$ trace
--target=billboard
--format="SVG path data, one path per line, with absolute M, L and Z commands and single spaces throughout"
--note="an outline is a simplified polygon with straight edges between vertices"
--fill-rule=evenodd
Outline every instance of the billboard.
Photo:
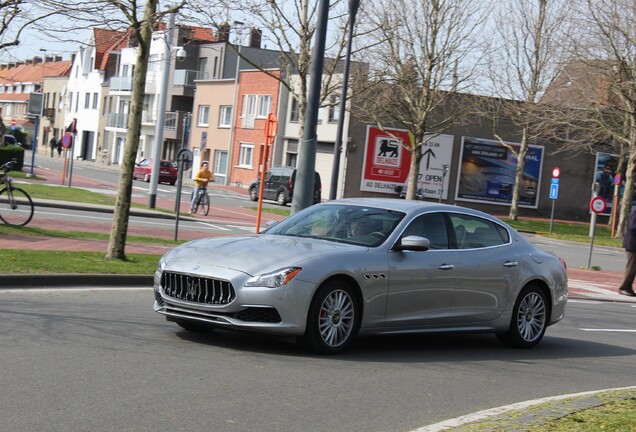
M 469 137 L 463 137 L 460 158 L 460 167 L 457 181 L 456 200 L 503 205 L 509 205 L 512 199 L 517 163 L 516 157 L 511 150 L 496 141 Z M 544 147 L 531 145 L 528 149 L 525 159 L 525 167 L 519 200 L 519 207 L 538 208 L 538 194 L 543 163 Z M 518 150 L 520 144 L 512 143 L 506 143 Z
M 367 191 L 395 194 L 395 186 L 405 186 L 407 182 L 412 155 L 405 147 L 411 145 L 412 139 L 408 131 L 397 129 L 382 129 L 372 126 L 368 126 L 364 152 L 363 167 L 360 190 Z M 447 199 L 448 183 L 448 176 L 443 176 L 443 165 L 451 166 L 453 143 L 453 135 L 440 135 L 432 138 L 423 145 L 417 186 L 423 196 L 433 198 L 438 198 L 443 190 L 443 198 Z

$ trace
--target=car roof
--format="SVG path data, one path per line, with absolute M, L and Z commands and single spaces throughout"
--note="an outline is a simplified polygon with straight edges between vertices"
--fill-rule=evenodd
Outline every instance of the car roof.
M 423 201 L 415 200 L 409 200 L 397 198 L 346 198 L 327 202 L 324 204 L 344 204 L 364 206 L 378 207 L 390 210 L 399 211 L 407 213 L 417 212 L 422 210 L 431 211 L 459 212 L 473 215 L 481 217 L 501 223 L 501 221 L 490 215 L 481 211 L 460 206 Z

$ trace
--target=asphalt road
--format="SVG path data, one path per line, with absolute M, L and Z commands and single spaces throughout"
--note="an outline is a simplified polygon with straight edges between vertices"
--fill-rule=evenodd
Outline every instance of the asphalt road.
M 533 350 L 504 349 L 492 335 L 420 335 L 360 338 L 345 354 L 328 358 L 306 354 L 291 341 L 219 331 L 208 334 L 189 334 L 152 311 L 152 290 L 125 288 L 114 290 L 74 289 L 50 290 L 0 290 L 0 365 L 1 431 L 212 431 L 408 431 L 439 421 L 480 410 L 541 397 L 636 384 L 632 370 L 636 360 L 636 307 L 621 303 L 569 302 L 566 320 L 549 329 L 543 342 Z

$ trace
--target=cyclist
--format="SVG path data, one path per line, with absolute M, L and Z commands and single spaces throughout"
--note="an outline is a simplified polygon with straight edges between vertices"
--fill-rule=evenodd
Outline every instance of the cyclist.
M 190 214 L 195 214 L 197 209 L 200 191 L 207 188 L 209 181 L 214 181 L 213 173 L 209 170 L 207 161 L 204 161 L 201 166 L 201 168 L 193 179 L 195 183 L 194 191 L 192 196 L 192 200 L 190 208 Z

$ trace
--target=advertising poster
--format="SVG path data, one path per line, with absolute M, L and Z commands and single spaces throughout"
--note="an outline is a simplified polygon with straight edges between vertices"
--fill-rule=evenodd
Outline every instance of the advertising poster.
M 607 205 L 606 210 L 601 214 L 606 215 L 610 215 L 612 210 L 615 185 L 614 182 L 614 177 L 618 170 L 618 165 L 619 159 L 617 155 L 606 153 L 597 153 L 596 157 L 594 178 L 592 183 L 598 183 L 598 196 L 604 199 Z M 590 200 L 594 195 L 593 191 Z
M 406 186 L 411 160 L 411 154 L 403 145 L 410 145 L 411 141 L 409 133 L 404 130 L 392 129 L 384 131 L 376 127 L 368 126 L 363 165 L 363 170 L 360 190 L 396 194 L 395 186 Z M 449 175 L 443 176 L 443 166 L 450 167 L 452 157 L 453 141 L 453 135 L 439 135 L 428 141 L 422 148 L 423 157 L 420 163 L 418 186 L 421 195 L 425 197 L 439 198 L 441 192 L 445 200 L 447 197 Z
M 514 185 L 517 160 L 513 153 L 507 148 L 495 141 L 468 137 L 463 137 L 460 160 L 461 164 L 458 176 L 456 200 L 505 205 L 510 205 Z M 520 207 L 537 208 L 544 149 L 542 146 L 529 146 L 525 161 L 525 167 L 519 202 Z M 519 144 L 509 144 L 518 148 Z

